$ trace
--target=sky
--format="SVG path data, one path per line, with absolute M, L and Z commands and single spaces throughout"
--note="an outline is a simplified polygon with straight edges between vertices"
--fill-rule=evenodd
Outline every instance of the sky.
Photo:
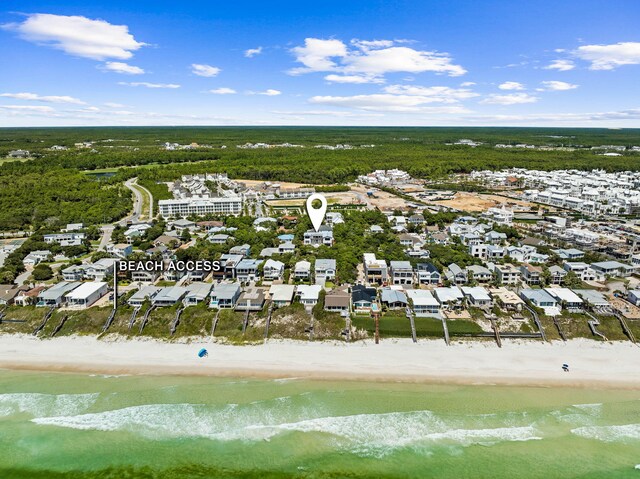
M 122 1 L 94 2 L 90 0 L 0 1 L 0 127 L 37 126 L 161 125 L 530 126 L 640 128 L 640 0 L 505 1 L 501 0 L 396 1 L 324 0 L 315 2 L 271 1 Z

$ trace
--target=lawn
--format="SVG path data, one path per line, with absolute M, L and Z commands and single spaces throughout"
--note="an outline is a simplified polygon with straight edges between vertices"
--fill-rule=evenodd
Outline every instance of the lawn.
M 478 324 L 473 321 L 467 320 L 455 319 L 457 320 L 447 320 L 447 326 L 450 336 L 481 333 L 484 332 Z

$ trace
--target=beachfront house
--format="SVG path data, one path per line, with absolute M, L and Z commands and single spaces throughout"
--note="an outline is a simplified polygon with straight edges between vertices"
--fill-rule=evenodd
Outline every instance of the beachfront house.
M 43 291 L 41 291 L 37 298 L 36 307 L 59 307 L 65 304 L 67 295 L 82 284 L 78 282 L 70 282 L 62 281 Z
M 568 288 L 556 287 L 552 287 L 548 288 L 545 288 L 545 291 L 555 298 L 561 307 L 572 313 L 581 313 L 584 309 L 584 302 L 578 295 Z
M 184 306 L 192 306 L 196 305 L 205 301 L 209 295 L 212 288 L 212 283 L 197 282 L 193 282 L 185 286 L 187 292 L 184 297 L 183 302 Z
M 521 298 L 528 301 L 536 307 L 543 309 L 546 316 L 556 316 L 560 314 L 559 306 L 557 300 L 546 291 L 542 289 L 522 289 L 520 293 Z
M 446 310 L 458 310 L 462 308 L 462 302 L 464 298 L 464 295 L 461 289 L 457 286 L 452 286 L 450 287 L 443 287 L 435 288 L 434 293 L 436 298 L 441 305 L 441 309 Z
M 335 312 L 339 312 L 345 314 L 349 312 L 350 308 L 351 300 L 351 296 L 349 292 L 344 288 L 336 288 L 329 292 L 325 295 L 324 306 L 324 311 Z
M 356 285 L 352 288 L 351 297 L 351 302 L 355 313 L 369 313 L 376 309 L 375 307 L 376 303 L 377 293 L 375 288 L 368 288 L 362 285 Z
M 393 309 L 406 308 L 408 304 L 407 298 L 405 293 L 399 290 L 390 288 L 381 288 L 381 303 L 389 309 Z
M 264 308 L 265 299 L 263 291 L 257 288 L 248 288 L 243 292 L 241 293 L 235 305 L 235 310 L 240 311 L 260 311 Z
M 153 298 L 160 292 L 161 288 L 149 285 L 145 285 L 137 291 L 129 298 L 128 303 L 131 306 L 135 308 L 141 307 L 145 301 L 153 301 Z
M 163 287 L 158 293 L 152 300 L 152 305 L 159 307 L 173 306 L 183 299 L 183 298 L 188 292 L 187 288 L 178 286 L 173 286 L 169 287 Z
M 317 304 L 321 290 L 322 290 L 322 286 L 315 284 L 313 285 L 298 285 L 296 288 L 296 296 L 298 296 L 300 303 L 304 305 L 308 310 L 312 308 Z
M 83 309 L 91 306 L 108 292 L 108 284 L 105 282 L 87 282 L 82 284 L 67 294 L 67 302 L 69 307 Z
M 233 308 L 235 305 L 241 293 L 240 283 L 217 283 L 210 293 L 210 298 L 209 307 L 219 309 Z
M 412 304 L 412 309 L 416 317 L 429 317 L 440 318 L 440 304 L 430 291 L 410 289 L 405 292 Z
M 491 308 L 493 304 L 492 298 L 484 287 L 471 287 L 463 286 L 461 289 L 466 299 L 469 306 L 480 308 Z
M 269 290 L 269 295 L 275 307 L 283 307 L 288 306 L 292 303 L 296 289 L 295 285 L 283 284 L 278 284 L 276 285 L 272 285 Z

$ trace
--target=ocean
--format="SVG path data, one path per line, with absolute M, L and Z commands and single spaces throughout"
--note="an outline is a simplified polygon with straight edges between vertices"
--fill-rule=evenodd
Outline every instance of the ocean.
M 0 371 L 0 478 L 350 478 L 640 478 L 640 420 L 640 391 L 566 388 L 438 385 L 393 383 L 314 381 L 292 378 L 278 380 L 160 376 L 120 376 Z

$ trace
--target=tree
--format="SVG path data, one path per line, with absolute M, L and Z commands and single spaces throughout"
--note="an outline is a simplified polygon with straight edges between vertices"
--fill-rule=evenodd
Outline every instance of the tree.
M 48 280 L 52 278 L 54 273 L 50 266 L 41 264 L 35 267 L 32 273 L 32 275 L 35 280 L 42 281 Z

